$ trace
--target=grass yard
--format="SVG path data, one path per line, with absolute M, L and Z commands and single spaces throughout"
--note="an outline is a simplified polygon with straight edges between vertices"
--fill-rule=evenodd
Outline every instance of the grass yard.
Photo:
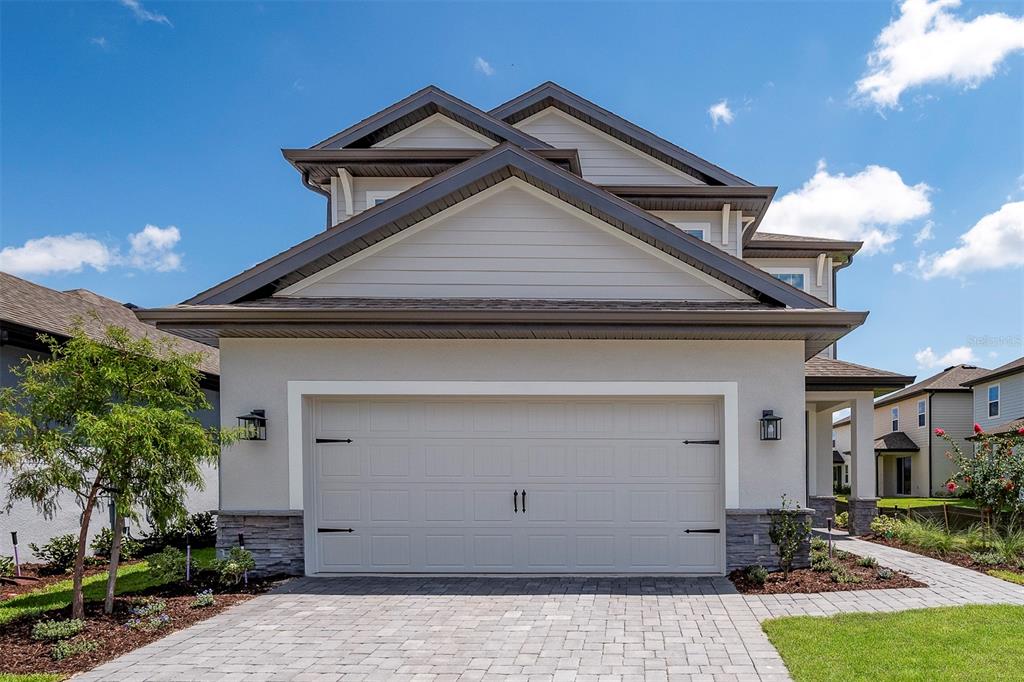
M 888 497 L 884 498 L 880 498 L 877 503 L 877 508 L 893 508 L 894 506 L 903 509 L 928 507 L 937 506 L 941 507 L 944 503 L 950 506 L 955 506 L 971 508 L 976 508 L 976 503 L 972 499 L 952 498 L 931 498 L 909 497 Z M 836 500 L 844 503 L 848 502 L 848 496 L 844 495 L 837 495 Z
M 1024 666 L 1024 648 L 1019 646 L 1020 633 L 1024 631 L 1024 607 L 1001 605 L 948 607 L 891 613 L 846 614 L 830 617 L 789 617 L 765 621 L 763 628 L 797 682 L 864 680 L 885 680 L 891 682 L 929 682 L 933 680 L 949 680 L 986 682 L 1019 679 Z
M 62 608 L 71 604 L 72 581 L 68 579 L 37 591 L 21 595 L 0 603 L 0 626 L 24 616 Z M 141 591 L 159 584 L 151 573 L 145 561 L 122 567 L 118 571 L 117 594 L 123 594 Z M 86 578 L 84 582 L 84 595 L 86 601 L 101 601 L 105 597 L 107 574 L 101 573 Z M 211 548 L 193 550 L 193 562 L 198 566 L 208 566 L 215 557 L 215 550 Z M 0 682 L 10 682 L 1 676 Z
M 987 571 L 988 575 L 1010 582 L 1017 584 L 1024 585 L 1024 575 L 1008 570 L 995 569 Z
M 10 674 L 0 673 L 0 682 L 57 682 L 63 679 L 63 675 L 46 673 L 32 674 Z

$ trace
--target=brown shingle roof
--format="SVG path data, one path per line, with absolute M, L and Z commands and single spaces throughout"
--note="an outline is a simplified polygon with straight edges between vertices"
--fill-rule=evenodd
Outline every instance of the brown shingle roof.
M 914 441 L 902 431 L 898 431 L 886 434 L 874 440 L 874 448 L 876 451 L 905 452 L 913 452 L 921 450 Z
M 1024 356 L 989 371 L 986 371 L 963 382 L 963 386 L 970 386 L 1000 377 L 1020 372 L 1024 372 Z
M 876 407 L 882 406 L 921 394 L 929 392 L 952 391 L 968 391 L 962 383 L 989 372 L 989 370 L 970 365 L 961 364 L 947 368 L 941 372 L 896 392 L 886 396 L 882 400 L 875 402 Z
M 76 289 L 63 292 L 47 288 L 0 271 L 0 320 L 62 337 L 68 336 L 76 319 L 80 319 L 88 335 L 93 338 L 102 338 L 106 326 L 114 325 L 126 328 L 136 339 L 147 336 L 154 339 L 169 338 L 175 341 L 181 352 L 198 352 L 202 355 L 200 370 L 211 375 L 219 375 L 219 354 L 217 349 L 157 329 L 139 320 L 133 311 L 118 302 L 84 289 Z
M 755 235 L 751 240 L 751 243 L 762 242 L 805 242 L 842 244 L 859 243 L 828 238 L 798 235 L 792 235 L 759 231 Z

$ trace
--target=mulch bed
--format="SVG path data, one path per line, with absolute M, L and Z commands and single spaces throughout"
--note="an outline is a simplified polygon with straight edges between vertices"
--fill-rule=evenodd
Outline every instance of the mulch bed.
M 781 572 L 771 572 L 762 586 L 748 580 L 743 570 L 734 571 L 728 576 L 741 594 L 788 594 L 833 592 L 878 589 L 928 587 L 923 583 L 915 580 L 904 574 L 894 571 L 892 577 L 884 580 L 878 577 L 878 569 L 883 567 L 861 567 L 856 564 L 857 556 L 845 552 L 835 551 L 833 559 L 851 574 L 861 578 L 860 583 L 838 583 L 833 581 L 829 572 L 819 572 L 806 568 L 792 570 L 787 580 Z
M 1024 573 L 1017 565 L 1004 563 L 998 564 L 980 564 L 974 561 L 968 553 L 957 551 L 944 554 L 925 550 L 916 546 L 903 543 L 896 539 L 875 535 L 864 535 L 861 539 L 907 551 L 986 574 L 991 570 L 1003 570 L 1023 575 Z
M 68 642 L 90 640 L 98 645 L 95 649 L 58 661 L 52 660 L 51 653 L 54 642 L 35 641 L 31 637 L 33 625 L 40 620 L 56 620 L 71 618 L 71 607 L 31 616 L 0 626 L 0 673 L 55 673 L 69 675 L 87 670 L 165 636 L 170 633 L 211 617 L 222 611 L 268 590 L 275 584 L 275 580 L 250 581 L 248 586 L 239 586 L 221 594 L 215 594 L 215 605 L 192 609 L 196 593 L 209 586 L 212 579 L 201 577 L 190 585 L 177 584 L 153 588 L 141 593 L 115 597 L 114 614 L 104 615 L 102 602 L 86 603 L 86 628 Z M 163 612 L 170 620 L 158 629 L 134 629 L 125 624 L 134 617 L 129 611 L 147 599 L 161 599 L 166 605 Z

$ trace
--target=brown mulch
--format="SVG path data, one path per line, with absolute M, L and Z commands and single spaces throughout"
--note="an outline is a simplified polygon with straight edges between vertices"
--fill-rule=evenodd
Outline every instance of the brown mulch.
M 894 571 L 891 578 L 884 580 L 878 577 L 878 569 L 883 567 L 861 567 L 856 564 L 857 556 L 836 550 L 833 559 L 851 574 L 862 578 L 860 583 L 838 583 L 833 581 L 830 573 L 813 571 L 809 568 L 794 569 L 786 579 L 781 571 L 770 573 L 764 584 L 759 585 L 748 580 L 743 570 L 734 571 L 728 576 L 741 594 L 768 594 L 813 593 L 881 589 L 928 587 L 923 583 L 915 580 L 904 574 Z
M 71 571 L 55 573 L 48 570 L 45 564 L 37 563 L 22 563 L 21 568 L 22 577 L 9 576 L 0 580 L 0 602 L 62 581 L 71 579 Z M 87 577 L 100 573 L 105 573 L 109 570 L 106 564 L 86 567 L 83 577 Z M 120 566 L 127 566 L 137 562 L 137 560 L 120 562 Z
M 1005 563 L 995 564 L 980 564 L 974 561 L 968 553 L 957 551 L 944 554 L 926 550 L 913 545 L 903 543 L 896 539 L 875 535 L 860 536 L 860 539 L 900 549 L 986 574 L 991 570 L 1004 570 L 1024 575 L 1023 571 L 1017 565 Z
M 40 620 L 55 620 L 71 618 L 71 607 L 25 618 L 0 626 L 0 673 L 56 673 L 67 675 L 85 671 L 165 636 L 170 633 L 211 617 L 232 606 L 248 600 L 272 587 L 276 583 L 272 580 L 253 581 L 228 593 L 215 594 L 215 605 L 207 607 L 191 608 L 195 593 L 203 588 L 203 584 L 165 586 L 151 589 L 139 595 L 126 595 L 115 598 L 114 613 L 108 616 L 102 613 L 102 602 L 86 603 L 86 628 L 68 642 L 89 640 L 99 645 L 92 651 L 86 652 L 58 661 L 52 660 L 51 653 L 54 643 L 32 640 L 31 635 L 33 625 Z M 129 610 L 147 599 L 161 599 L 166 605 L 163 612 L 170 620 L 157 630 L 129 628 L 126 623 L 134 617 Z

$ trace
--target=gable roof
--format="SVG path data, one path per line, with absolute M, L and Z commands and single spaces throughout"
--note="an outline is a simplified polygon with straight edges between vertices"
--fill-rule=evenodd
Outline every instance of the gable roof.
M 42 286 L 0 271 L 0 326 L 16 325 L 32 332 L 25 342 L 36 342 L 35 333 L 43 332 L 62 339 L 69 337 L 75 321 L 80 320 L 86 333 L 93 339 L 102 339 L 107 326 L 125 327 L 134 338 L 150 337 L 156 339 L 168 338 L 174 341 L 180 351 L 201 354 L 199 370 L 213 376 L 219 375 L 219 353 L 215 348 L 159 330 L 139 320 L 133 310 L 121 303 L 84 289 L 59 291 Z
M 864 242 L 838 240 L 826 238 L 763 232 L 757 232 L 744 246 L 744 256 L 749 257 L 776 258 L 815 257 L 819 254 L 826 253 L 845 267 L 862 247 Z M 749 229 L 756 230 L 756 224 Z
M 446 172 L 434 177 L 383 203 L 337 225 L 190 299 L 190 304 L 221 304 L 270 295 L 326 267 L 510 177 L 518 177 L 560 199 L 578 207 L 760 301 L 803 309 L 829 307 L 826 303 L 713 246 L 679 231 L 663 220 L 514 145 L 504 143 Z
M 507 141 L 528 149 L 550 149 L 550 145 L 531 136 L 434 86 L 430 85 L 338 133 L 312 146 L 311 149 L 367 148 L 436 113 L 441 113 L 455 121 L 499 143 Z
M 549 107 L 554 107 L 648 155 L 696 177 L 710 185 L 752 185 L 749 182 L 690 152 L 650 132 L 562 87 L 549 81 L 491 110 L 490 115 L 506 122 L 514 124 Z
M 805 383 L 807 391 L 838 390 L 874 390 L 876 395 L 906 386 L 914 380 L 913 376 L 900 375 L 896 373 L 827 357 L 815 356 L 805 361 Z
M 876 408 L 919 395 L 934 392 L 969 392 L 970 389 L 964 387 L 962 383 L 989 372 L 986 369 L 964 364 L 948 367 L 941 372 L 887 396 L 875 403 Z
M 971 387 L 978 384 L 1014 374 L 1024 372 L 1024 356 L 989 371 L 985 371 L 964 381 L 962 386 Z
M 876 452 L 915 452 L 920 450 L 919 446 L 906 434 L 901 431 L 889 433 L 879 437 L 874 440 L 874 448 Z

